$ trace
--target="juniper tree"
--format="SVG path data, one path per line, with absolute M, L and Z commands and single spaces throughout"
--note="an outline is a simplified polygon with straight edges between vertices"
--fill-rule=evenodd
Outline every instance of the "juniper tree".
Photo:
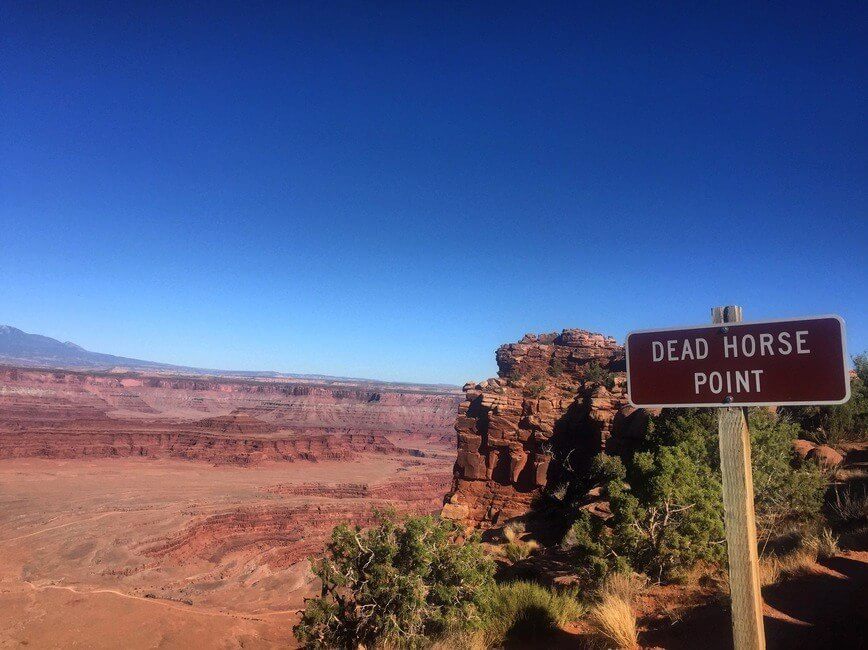
M 493 589 L 494 566 L 476 538 L 461 539 L 461 530 L 453 523 L 433 516 L 413 517 L 400 521 L 392 514 L 384 514 L 377 525 L 367 530 L 342 524 L 334 529 L 324 557 L 313 564 L 313 572 L 322 581 L 322 596 L 307 600 L 300 623 L 293 629 L 297 639 L 311 648 L 350 648 L 377 643 L 403 647 L 419 647 L 429 643 L 429 639 L 443 633 L 471 629 L 481 624 Z

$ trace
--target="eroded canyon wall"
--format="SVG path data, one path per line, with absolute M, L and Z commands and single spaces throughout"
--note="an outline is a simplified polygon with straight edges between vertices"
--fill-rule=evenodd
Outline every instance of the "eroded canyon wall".
M 611 337 L 576 329 L 567 329 L 559 333 L 525 335 L 519 342 L 503 345 L 497 350 L 498 378 L 464 385 L 465 396 L 455 423 L 458 449 L 452 488 L 445 501 L 442 516 L 482 527 L 490 526 L 529 511 L 533 499 L 546 485 L 559 483 L 567 465 L 574 471 L 581 472 L 600 451 L 627 453 L 644 434 L 648 414 L 630 406 L 627 400 L 624 349 Z
M 171 457 L 219 463 L 246 464 L 263 460 L 345 460 L 355 453 L 414 454 L 414 447 L 449 436 L 459 400 L 457 393 L 423 389 L 409 385 L 386 389 L 362 384 L 335 386 L 272 380 L 150 376 L 138 373 L 119 374 L 69 371 L 49 371 L 0 367 L 0 458 L 25 457 L 64 458 L 126 456 Z

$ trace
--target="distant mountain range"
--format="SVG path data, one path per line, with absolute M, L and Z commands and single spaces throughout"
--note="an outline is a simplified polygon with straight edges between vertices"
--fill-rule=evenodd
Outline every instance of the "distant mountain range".
M 275 371 L 235 371 L 195 368 L 155 362 L 89 351 L 72 342 L 64 342 L 42 335 L 28 333 L 8 325 L 0 325 L 0 364 L 28 367 L 108 371 L 137 370 L 172 373 L 258 378 L 286 378 L 318 381 L 393 384 L 399 383 L 374 380 L 311 374 L 280 373 Z M 453 389 L 456 387 L 440 384 L 425 385 L 411 384 L 441 389 Z

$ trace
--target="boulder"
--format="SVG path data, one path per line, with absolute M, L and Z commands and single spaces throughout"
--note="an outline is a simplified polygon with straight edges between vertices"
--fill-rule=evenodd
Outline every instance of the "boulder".
M 807 458 L 811 460 L 815 460 L 823 467 L 829 469 L 836 467 L 843 462 L 843 456 L 833 448 L 826 445 L 818 445 L 807 454 Z
M 816 444 L 805 440 L 798 439 L 793 441 L 792 445 L 793 451 L 799 460 L 803 461 L 807 459 L 809 453 L 814 450 L 817 446 Z

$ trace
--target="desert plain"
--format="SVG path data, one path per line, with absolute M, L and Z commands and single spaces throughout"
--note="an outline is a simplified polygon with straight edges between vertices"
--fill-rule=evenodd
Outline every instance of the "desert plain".
M 457 397 L 447 390 L 408 387 L 334 386 L 238 379 L 212 382 L 197 379 L 6 369 L 0 400 L 0 647 L 293 647 L 291 630 L 304 599 L 317 591 L 308 560 L 321 551 L 332 528 L 340 522 L 366 523 L 377 507 L 417 513 L 437 512 L 449 487 L 454 456 L 451 429 Z

